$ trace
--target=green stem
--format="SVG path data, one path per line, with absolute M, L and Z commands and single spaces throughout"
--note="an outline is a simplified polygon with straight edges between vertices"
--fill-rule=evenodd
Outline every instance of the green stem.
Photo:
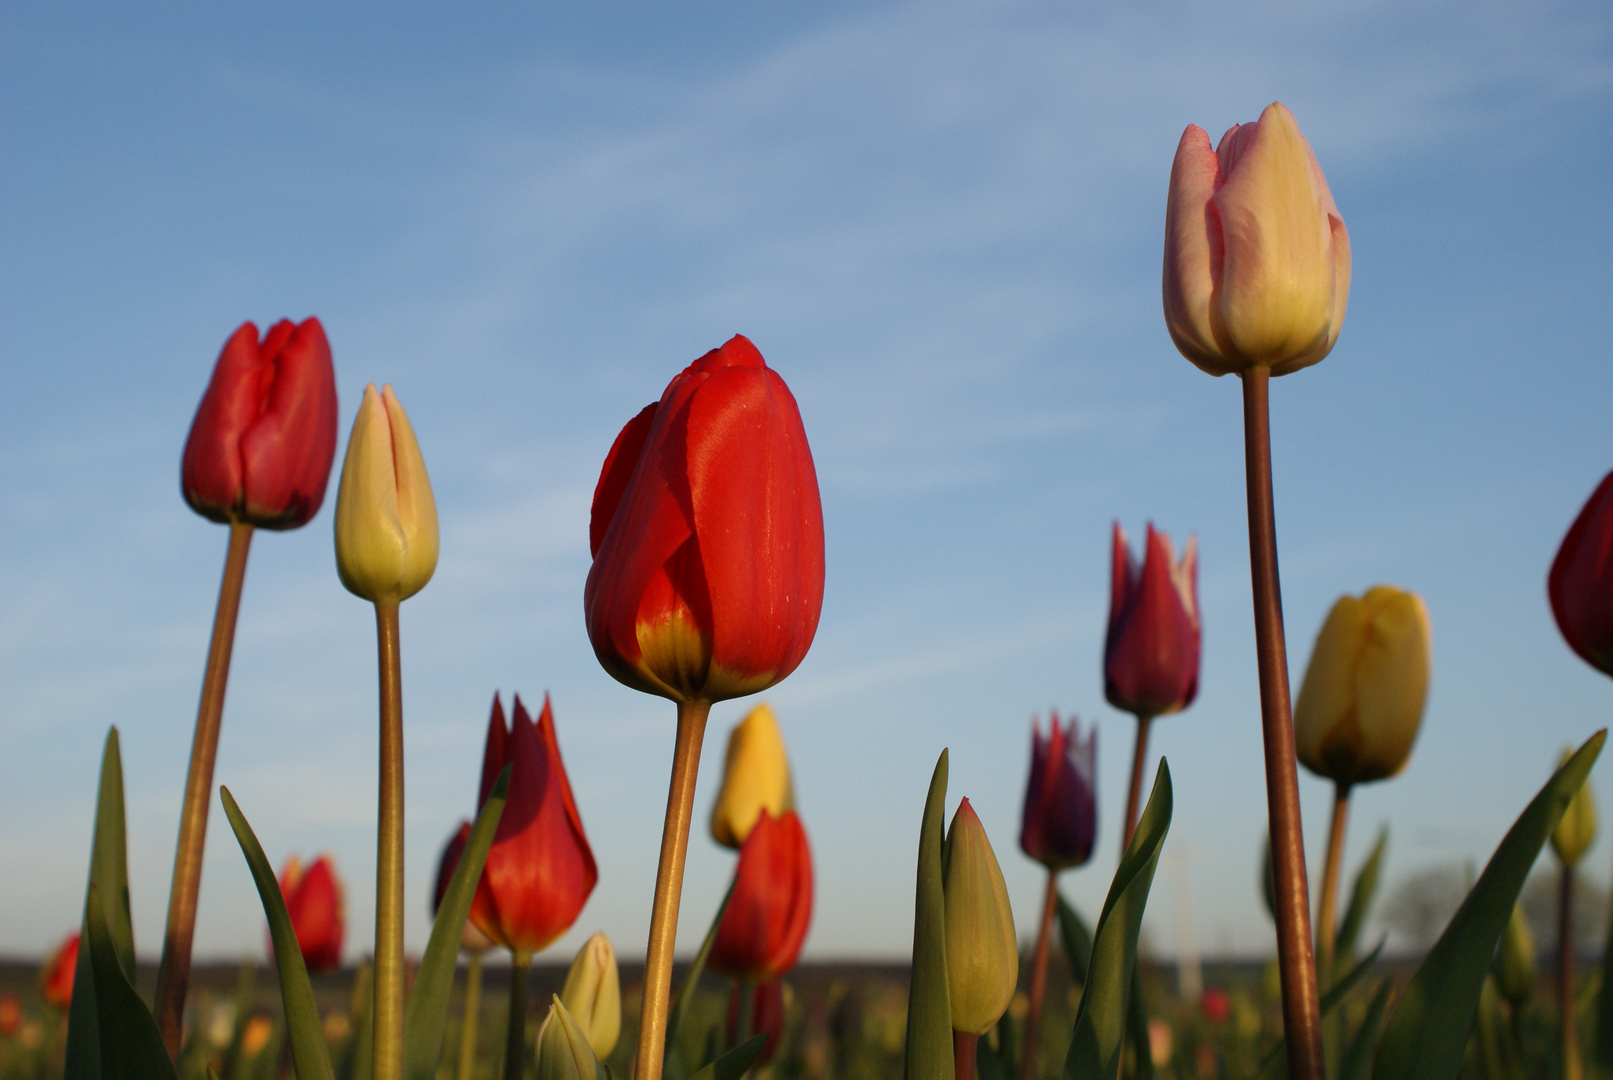
M 1581 1080 L 1583 1069 L 1579 1053 L 1574 986 L 1574 917 L 1573 906 L 1574 884 L 1574 867 L 1564 863 L 1560 877 L 1557 985 L 1561 1015 L 1561 1048 L 1564 1080 Z
M 1136 827 L 1142 803 L 1141 798 L 1152 716 L 1139 713 L 1136 717 L 1137 727 L 1126 815 L 1124 823 L 1121 851 L 1122 857 L 1129 846 Z
M 526 1053 L 525 1044 L 525 1028 L 527 1016 L 527 986 L 532 954 L 525 950 L 514 950 L 512 954 L 509 997 L 509 1014 L 506 1035 L 505 1066 L 504 1073 L 505 1080 L 522 1080 Z
M 461 1028 L 456 1080 L 471 1080 L 476 1056 L 481 994 L 483 957 L 481 951 L 471 954 L 467 976 L 464 1007 L 464 1016 Z
M 376 603 L 380 691 L 380 756 L 375 943 L 374 1048 L 373 1080 L 402 1080 L 404 999 L 403 896 L 404 774 L 398 603 Z

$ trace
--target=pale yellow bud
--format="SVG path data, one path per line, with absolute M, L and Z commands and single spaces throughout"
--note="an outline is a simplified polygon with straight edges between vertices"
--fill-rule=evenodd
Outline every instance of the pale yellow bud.
M 1594 841 L 1597 823 L 1596 811 L 1591 787 L 1587 780 L 1573 797 L 1551 835 L 1551 844 L 1558 858 L 1565 867 L 1572 867 L 1577 864 Z M 1564 749 L 1558 768 L 1569 759 L 1573 751 Z
M 994 1027 L 1011 1002 L 1018 978 L 1018 944 L 1006 885 L 985 831 L 967 799 L 961 801 L 946 839 L 944 883 L 946 956 L 952 1027 L 956 1031 L 980 1035 Z
M 596 1080 L 604 1074 L 586 1036 L 558 996 L 552 996 L 551 1007 L 538 1035 L 536 1060 L 537 1066 L 537 1080 Z
M 339 577 L 349 592 L 378 603 L 397 603 L 417 593 L 431 578 L 438 558 L 438 523 L 430 482 L 410 422 L 388 384 L 380 393 L 368 384 L 352 429 L 343 465 L 335 513 L 335 542 Z
M 1491 967 L 1493 977 L 1503 997 L 1515 1007 L 1522 1007 L 1532 997 L 1537 980 L 1536 951 L 1521 905 L 1515 905 Z
M 603 932 L 596 932 L 582 946 L 572 964 L 560 995 L 560 1000 L 586 1036 L 595 1055 L 602 1059 L 608 1057 L 618 1041 L 621 1024 L 621 1007 L 618 966 L 613 947 Z
M 749 834 L 764 809 L 777 819 L 794 807 L 793 792 L 787 755 L 781 731 L 772 710 L 765 703 L 757 706 L 730 732 L 722 786 L 712 812 L 710 829 L 714 840 L 725 846 L 738 849 Z

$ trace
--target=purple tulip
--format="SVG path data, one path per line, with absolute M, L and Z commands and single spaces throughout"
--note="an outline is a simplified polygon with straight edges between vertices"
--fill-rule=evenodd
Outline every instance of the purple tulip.
M 1067 728 L 1061 726 L 1056 711 L 1050 715 L 1050 732 L 1045 739 L 1040 732 L 1039 721 L 1033 720 L 1031 771 L 1025 799 L 1020 845 L 1027 855 L 1054 870 L 1080 865 L 1088 860 L 1094 847 L 1097 825 L 1095 773 L 1096 731 L 1091 729 L 1085 739 L 1080 738 L 1077 718 L 1070 718 Z

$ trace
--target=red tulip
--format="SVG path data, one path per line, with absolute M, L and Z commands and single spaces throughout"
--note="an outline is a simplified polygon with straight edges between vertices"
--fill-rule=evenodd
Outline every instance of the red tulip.
M 764 1033 L 768 1036 L 752 1066 L 759 1067 L 772 1059 L 776 1053 L 784 1032 L 787 1011 L 783 985 L 777 979 L 752 986 L 744 983 L 735 982 L 731 990 L 727 1014 L 726 1030 L 728 1045 L 736 1046 L 757 1034 Z M 743 996 L 747 992 L 751 998 L 749 1024 L 741 1031 L 740 1015 Z
M 506 729 L 503 707 L 495 694 L 486 745 L 479 802 L 485 802 L 503 766 L 513 763 L 505 806 L 472 905 L 470 920 L 492 940 L 508 949 L 536 952 L 554 941 L 573 924 L 597 882 L 597 868 L 566 776 L 547 695 L 536 726 L 517 695 L 512 726 Z
M 21 1024 L 22 1014 L 20 1001 L 15 994 L 7 992 L 0 995 L 0 1036 L 9 1037 L 16 1033 Z
M 182 458 L 182 489 L 189 506 L 207 518 L 221 522 L 238 521 L 269 529 L 294 529 L 312 519 L 322 503 L 333 459 L 337 435 L 337 401 L 330 349 L 319 320 L 311 317 L 298 326 L 285 319 L 272 326 L 259 344 L 257 326 L 247 321 L 226 342 L 196 414 Z
M 440 857 L 431 910 L 434 919 L 442 903 L 449 885 L 469 840 L 472 827 L 468 820 L 462 822 L 446 843 Z M 462 932 L 461 948 L 466 952 L 479 953 L 491 947 L 492 943 L 468 918 Z
M 1231 1016 L 1231 1002 L 1226 990 L 1216 986 L 1204 988 L 1201 998 L 1201 1010 L 1208 1021 L 1212 1024 L 1218 1025 L 1226 1022 Z
M 1548 594 L 1559 629 L 1574 652 L 1602 672 L 1613 676 L 1613 473 L 1608 474 L 1598 486 L 1567 533 L 1551 567 L 1548 582 Z
M 806 834 L 795 811 L 787 811 L 778 819 L 764 809 L 740 850 L 733 894 L 718 930 L 707 962 L 712 971 L 757 984 L 778 978 L 794 965 L 806 936 L 811 916 L 813 892 L 811 856 Z
M 1050 716 L 1050 731 L 1046 740 L 1041 736 L 1038 722 L 1033 720 L 1031 770 L 1025 798 L 1020 845 L 1026 854 L 1053 870 L 1081 865 L 1090 858 L 1096 837 L 1097 815 L 1095 784 L 1096 729 L 1083 740 L 1079 737 L 1078 720 L 1072 716 L 1066 730 L 1055 712 Z
M 1199 669 L 1201 627 L 1196 595 L 1196 539 L 1190 536 L 1181 562 L 1176 561 L 1169 538 L 1148 525 L 1145 560 L 1140 572 L 1131 555 L 1125 532 L 1116 522 L 1113 535 L 1112 594 L 1105 654 L 1106 697 L 1115 707 L 1149 718 L 1181 710 L 1196 697 Z
M 63 1009 L 69 1008 L 71 1001 L 81 935 L 74 933 L 65 939 L 47 961 L 41 972 L 41 993 L 47 1003 Z
M 593 559 L 584 594 L 587 629 L 597 657 L 610 674 L 631 687 L 677 700 L 714 701 L 758 692 L 786 677 L 804 658 L 818 625 L 824 582 L 824 542 L 820 501 L 812 458 L 794 397 L 747 338 L 736 336 L 674 377 L 659 401 L 640 412 L 620 433 L 608 454 L 594 496 L 589 536 Z
M 305 964 L 311 974 L 332 971 L 340 967 L 344 930 L 344 903 L 343 890 L 329 855 L 322 855 L 305 869 L 295 855 L 288 859 L 279 876 L 279 883 Z

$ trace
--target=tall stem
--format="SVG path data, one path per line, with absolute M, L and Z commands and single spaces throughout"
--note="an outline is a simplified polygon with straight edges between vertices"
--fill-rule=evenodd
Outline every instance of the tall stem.
M 380 733 L 379 801 L 375 933 L 374 1080 L 400 1080 L 402 1067 L 404 1000 L 403 930 L 403 868 L 404 802 L 403 743 L 398 603 L 376 603 L 379 664 Z
M 1139 713 L 1137 717 L 1137 730 L 1121 851 L 1121 858 L 1129 846 L 1135 830 L 1140 811 L 1145 764 L 1152 717 Z
M 954 1062 L 955 1080 L 976 1080 L 978 1044 L 980 1036 L 955 1030 L 953 1034 L 954 1044 Z
M 1270 829 L 1277 910 L 1278 953 L 1290 1080 L 1324 1080 L 1318 987 L 1314 959 L 1281 604 L 1272 489 L 1269 417 L 1269 369 L 1256 368 L 1243 372 L 1247 492 L 1254 612 Z
M 157 1021 L 169 1058 L 178 1063 L 183 1015 L 191 966 L 191 955 L 215 761 L 240 599 L 254 526 L 237 522 L 230 525 L 227 554 L 206 665 L 186 784 L 174 866 L 166 931 L 157 985 Z
M 1561 1048 L 1564 1080 L 1581 1080 L 1583 1072 L 1578 1047 L 1574 984 L 1574 915 L 1573 910 L 1574 868 L 1564 863 L 1560 877 L 1558 954 L 1557 959 L 1557 988 L 1561 1017 Z
M 1037 1051 L 1040 1017 L 1045 997 L 1052 925 L 1056 904 L 1056 870 L 1049 868 L 1039 932 L 1033 960 L 1025 1034 L 1022 1052 L 1021 1080 L 1035 1080 L 1037 1073 Z
M 645 983 L 635 1080 L 660 1080 L 662 1074 L 677 919 L 699 761 L 710 701 L 678 702 L 678 720 L 673 762 L 654 897 L 646 959 Z
M 478 1038 L 478 1030 L 481 1007 L 480 1003 L 483 959 L 481 951 L 471 954 L 467 976 L 463 1020 L 460 1033 L 456 1080 L 471 1080 L 475 1062 Z
M 1337 894 L 1342 873 L 1342 861 L 1348 814 L 1351 785 L 1345 782 L 1337 782 L 1318 909 L 1317 944 L 1317 959 L 1318 981 L 1320 987 L 1331 987 L 1335 959 Z
M 527 1016 L 527 994 L 532 952 L 524 950 L 515 950 L 512 954 L 509 999 L 509 1014 L 506 1032 L 505 1066 L 504 1073 L 505 1080 L 522 1080 L 526 1053 L 525 1038 L 525 1028 Z

